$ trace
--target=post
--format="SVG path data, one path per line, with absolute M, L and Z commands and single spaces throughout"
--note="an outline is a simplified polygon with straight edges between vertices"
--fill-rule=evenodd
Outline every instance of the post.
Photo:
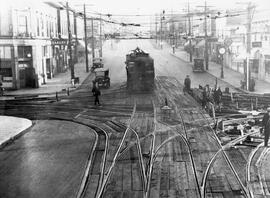
M 224 76 L 224 69 L 223 56 L 225 55 L 221 54 L 221 77 L 223 80 Z
M 71 79 L 74 79 L 75 78 L 74 71 L 74 65 L 72 57 L 71 41 L 70 21 L 69 13 L 69 9 L 68 2 L 66 2 L 66 8 L 67 16 L 67 20 L 68 36 L 68 44 L 69 60 L 69 67 L 71 71 Z
M 77 47 L 78 43 L 77 28 L 77 14 L 74 12 L 73 16 L 74 14 L 74 29 L 75 39 L 74 54 L 74 63 L 77 63 L 78 61 L 78 52 Z
M 253 8 L 255 8 L 255 6 L 253 6 L 252 7 L 251 2 L 248 3 L 247 12 L 247 23 L 248 21 L 247 26 L 247 52 L 246 69 L 246 87 L 248 91 L 250 87 L 250 66 L 249 61 L 251 50 L 251 33 L 252 13 L 251 13 Z
M 156 45 L 157 43 L 157 16 L 155 16 L 155 34 L 156 36 L 155 35 Z
M 93 61 L 95 57 L 95 53 L 94 42 L 94 23 L 93 25 L 94 21 L 92 17 L 91 20 L 91 29 L 92 35 L 91 36 L 92 40 L 91 38 L 92 42 L 91 40 L 92 52 L 92 63 L 93 65 Z
M 162 33 L 163 35 L 162 26 L 162 17 L 163 17 L 161 14 L 160 21 L 160 46 L 162 50 L 162 35 L 163 37 Z
M 102 22 L 101 13 L 100 16 L 100 57 L 102 57 Z
M 190 10 L 189 1 L 188 3 L 188 18 L 189 30 L 189 34 L 188 32 L 189 38 L 188 37 L 189 41 L 189 56 L 190 54 L 189 58 L 190 56 L 190 62 L 192 62 L 192 52 L 191 37 L 191 27 L 190 14 Z
M 84 3 L 84 25 L 85 41 L 85 58 L 86 68 L 86 72 L 89 72 L 89 68 L 88 55 L 88 50 L 87 35 L 87 28 L 86 13 L 86 7 Z
M 208 43 L 207 36 L 208 38 L 207 33 L 207 5 L 205 0 L 205 11 L 204 9 L 205 13 L 204 12 L 205 16 L 205 62 L 206 70 L 208 70 L 208 61 L 209 63 L 208 58 L 209 58 L 208 55 Z

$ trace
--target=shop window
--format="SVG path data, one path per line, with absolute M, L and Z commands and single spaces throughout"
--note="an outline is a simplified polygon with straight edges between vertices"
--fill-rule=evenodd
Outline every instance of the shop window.
M 269 60 L 265 60 L 265 72 L 266 74 L 270 74 L 270 58 Z
M 20 59 L 29 58 L 27 59 L 32 58 L 32 47 L 30 46 L 18 46 L 18 58 Z
M 9 46 L 0 46 L 0 59 L 11 59 L 11 47 Z
M 251 72 L 256 73 L 258 73 L 259 67 L 259 59 L 250 59 L 250 64 Z

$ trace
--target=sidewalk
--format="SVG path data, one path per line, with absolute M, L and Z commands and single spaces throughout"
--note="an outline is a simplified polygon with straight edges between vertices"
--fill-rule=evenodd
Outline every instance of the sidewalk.
M 42 85 L 38 88 L 31 88 L 15 90 L 6 90 L 3 97 L 0 97 L 0 100 L 14 99 L 16 96 L 29 95 L 36 95 L 45 97 L 46 96 L 51 96 L 56 94 L 57 91 L 59 93 L 64 92 L 66 95 L 66 91 L 69 87 L 70 92 L 78 87 L 79 87 L 88 76 L 91 75 L 91 72 L 86 73 L 85 63 L 84 61 L 74 65 L 74 69 L 75 77 L 79 77 L 80 82 L 73 87 L 72 88 L 71 81 L 71 77 L 70 70 L 68 70 L 64 73 L 59 73 L 55 75 L 52 79 L 48 79 L 47 83 L 43 85 Z
M 240 89 L 240 81 L 244 79 L 244 75 L 231 69 L 227 67 L 224 67 L 224 78 L 222 79 L 220 78 L 221 70 L 221 65 L 218 64 L 213 62 L 209 62 L 209 66 L 207 72 L 212 75 L 223 81 L 224 81 L 231 85 Z M 266 93 L 270 93 L 270 83 L 269 83 L 265 81 L 256 79 L 255 91 L 253 92 L 242 90 L 248 93 L 262 94 Z M 191 65 L 194 63 L 190 63 L 189 60 L 189 54 L 181 48 L 177 49 L 176 49 L 175 54 L 174 54 L 170 51 L 171 54 L 176 57 L 191 64 Z
M 24 118 L 20 118 L 9 116 L 0 116 L 0 148 L 4 147 L 7 144 L 22 134 L 25 130 L 31 126 L 32 126 L 32 121 L 29 120 Z

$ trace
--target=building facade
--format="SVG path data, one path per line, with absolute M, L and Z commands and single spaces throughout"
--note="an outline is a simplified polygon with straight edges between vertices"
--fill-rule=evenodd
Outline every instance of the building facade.
M 5 4 L 5 6 L 1 6 L 0 15 L 0 76 L 3 83 L 3 87 L 12 89 L 29 88 L 36 88 L 46 83 L 48 79 L 52 78 L 56 73 L 63 72 L 68 68 L 68 55 L 67 46 L 68 42 L 67 19 L 67 11 L 60 6 L 54 6 L 43 3 L 31 3 L 31 6 L 16 2 L 16 4 Z M 70 24 L 73 40 L 78 37 L 74 34 L 76 31 L 74 24 L 76 17 L 74 13 L 70 11 Z

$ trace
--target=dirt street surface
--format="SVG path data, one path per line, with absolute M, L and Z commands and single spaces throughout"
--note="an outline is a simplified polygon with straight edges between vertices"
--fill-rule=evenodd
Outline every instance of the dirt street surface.
M 1 112 L 6 115 L 22 117 L 30 119 L 35 123 L 31 129 L 12 143 L 0 150 L 0 179 L 0 190 L 0 197 L 64 197 L 90 197 L 121 198 L 132 197 L 136 198 L 181 197 L 187 198 L 216 197 L 224 198 L 235 197 L 241 198 L 248 197 L 250 189 L 256 189 L 256 176 L 261 174 L 269 164 L 266 158 L 260 157 L 260 169 L 255 169 L 256 160 L 260 155 L 260 148 L 251 160 L 248 155 L 254 150 L 247 148 L 230 148 L 226 150 L 222 147 L 212 127 L 213 120 L 190 95 L 184 95 L 182 82 L 187 74 L 191 74 L 192 86 L 197 86 L 202 83 L 214 85 L 215 79 L 207 74 L 193 74 L 189 65 L 173 57 L 169 53 L 155 48 L 153 43 L 144 40 L 128 41 L 117 41 L 113 40 L 105 42 L 104 49 L 105 67 L 110 68 L 111 88 L 101 90 L 101 106 L 94 106 L 94 98 L 91 92 L 93 76 L 89 75 L 82 86 L 68 96 L 63 97 L 57 102 L 53 97 L 45 100 L 28 100 L 6 101 L 1 103 Z M 126 53 L 138 46 L 149 53 L 154 58 L 156 71 L 155 88 L 151 93 L 129 93 L 125 87 L 126 73 L 124 62 Z M 251 179 L 247 180 L 246 173 L 251 170 Z M 225 88 L 229 85 L 219 81 L 221 87 Z M 270 176 L 266 174 L 261 181 L 266 181 Z M 250 161 L 250 170 L 245 168 Z M 169 107 L 164 107 L 166 99 Z M 268 186 L 267 181 L 261 184 Z

